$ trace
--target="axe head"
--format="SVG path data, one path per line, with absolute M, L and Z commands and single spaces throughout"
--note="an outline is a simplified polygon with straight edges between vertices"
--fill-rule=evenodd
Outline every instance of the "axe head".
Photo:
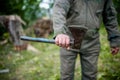
M 73 44 L 71 45 L 71 49 L 74 49 L 71 51 L 75 51 L 79 52 L 80 50 L 81 45 L 82 41 L 83 40 L 87 30 L 88 29 L 84 27 L 80 27 L 73 26 L 69 27 L 69 29 L 71 32 L 73 38 L 72 42 L 73 40 Z

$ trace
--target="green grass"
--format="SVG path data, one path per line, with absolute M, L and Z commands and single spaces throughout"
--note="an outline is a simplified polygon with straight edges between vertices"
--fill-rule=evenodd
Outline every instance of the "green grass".
M 53 80 L 57 80 L 57 79 L 59 72 L 58 73 L 59 69 L 59 65 L 58 65 L 59 60 L 58 56 L 59 56 L 58 52 L 58 48 L 53 45 L 43 44 L 37 43 L 33 43 L 37 45 L 37 46 L 39 45 L 38 49 L 40 52 L 41 53 L 37 53 L 37 54 L 30 51 L 23 51 L 19 53 L 12 53 L 11 56 L 12 54 L 11 58 L 12 57 L 10 61 L 12 62 L 9 62 L 13 64 L 11 64 L 12 66 L 11 73 L 10 77 L 12 78 L 16 78 L 18 80 L 50 80 L 48 79 Z M 55 78 L 56 78 L 56 79 L 52 79 Z
M 109 41 L 108 43 L 107 38 L 107 34 L 104 28 L 103 28 L 100 30 L 101 34 L 100 39 L 102 47 L 101 45 L 100 59 L 99 57 L 98 69 L 99 73 L 98 74 L 98 80 L 120 80 L 120 69 L 119 71 L 120 64 L 119 63 L 120 59 L 119 56 L 120 58 L 120 53 L 118 53 L 118 54 L 113 56 L 110 51 Z
M 56 46 L 52 44 L 41 43 L 35 42 L 30 42 L 30 44 L 36 48 L 38 51 L 39 49 L 39 53 L 37 53 L 30 51 L 24 51 L 18 52 L 14 51 L 11 45 L 12 44 L 8 44 L 0 47 L 0 67 L 1 69 L 5 69 L 7 68 L 11 71 L 8 73 L 0 74 L 0 80 L 60 80 L 60 73 L 59 75 L 60 68 L 59 51 L 59 47 Z M 120 80 L 120 76 L 119 78 L 120 73 L 118 72 L 120 72 L 119 67 L 120 69 L 120 63 L 119 65 L 120 58 L 119 60 L 120 55 L 112 56 L 110 53 L 110 49 L 106 36 L 107 36 L 105 31 L 103 27 L 100 32 L 101 32 L 100 40 L 101 42 L 102 48 L 101 46 L 101 51 L 99 59 L 98 68 L 99 73 L 98 74 L 98 80 Z M 81 70 L 80 67 L 79 57 L 78 57 L 76 62 L 75 75 L 75 80 L 80 80 L 81 75 L 80 70 Z

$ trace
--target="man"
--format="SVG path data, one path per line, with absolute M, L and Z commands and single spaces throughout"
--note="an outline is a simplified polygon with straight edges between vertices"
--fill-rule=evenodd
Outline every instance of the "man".
M 56 0 L 54 4 L 53 11 L 53 25 L 55 36 L 55 44 L 61 47 L 60 51 L 61 69 L 61 80 L 73 80 L 74 78 L 75 59 L 76 59 L 78 54 L 80 55 L 80 59 L 82 71 L 82 80 L 97 80 L 96 75 L 97 77 L 97 65 L 100 48 L 99 35 L 99 30 L 101 22 L 102 20 L 104 24 L 108 34 L 108 39 L 110 43 L 111 51 L 113 55 L 117 54 L 119 50 L 120 42 L 120 35 L 117 25 L 118 27 L 115 8 L 114 8 L 112 0 Z M 69 26 L 74 26 L 72 27 L 78 26 L 83 27 L 88 29 L 85 35 L 81 45 L 80 52 L 76 52 L 68 50 L 70 46 L 70 39 L 72 38 L 69 30 Z

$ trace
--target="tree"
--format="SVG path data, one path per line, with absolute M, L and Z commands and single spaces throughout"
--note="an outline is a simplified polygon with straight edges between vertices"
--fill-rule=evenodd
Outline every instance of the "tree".
M 46 16 L 47 14 L 46 10 L 47 11 L 45 8 L 41 8 L 40 6 L 40 2 L 41 3 L 45 0 L 11 0 L 13 1 L 9 0 L 0 0 L 0 8 L 1 6 L 0 11 L 0 15 L 5 15 L 16 14 L 22 17 L 22 19 L 28 22 L 33 20 L 39 17 Z M 50 7 L 48 8 L 51 8 L 53 3 L 52 4 L 53 0 L 48 0 L 51 2 L 49 3 Z M 2 9 L 3 8 L 5 9 Z

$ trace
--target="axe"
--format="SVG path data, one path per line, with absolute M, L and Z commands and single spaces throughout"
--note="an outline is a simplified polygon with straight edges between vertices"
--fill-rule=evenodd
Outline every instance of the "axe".
M 84 37 L 87 30 L 86 28 L 82 27 L 69 27 L 69 29 L 72 35 L 73 39 L 74 40 L 71 40 L 70 44 L 71 48 L 68 50 L 76 52 L 80 52 L 81 43 Z M 26 36 L 21 36 L 21 38 L 20 36 L 21 40 L 30 41 L 39 42 L 46 43 L 55 44 L 55 40 L 53 39 L 41 38 L 37 38 Z

